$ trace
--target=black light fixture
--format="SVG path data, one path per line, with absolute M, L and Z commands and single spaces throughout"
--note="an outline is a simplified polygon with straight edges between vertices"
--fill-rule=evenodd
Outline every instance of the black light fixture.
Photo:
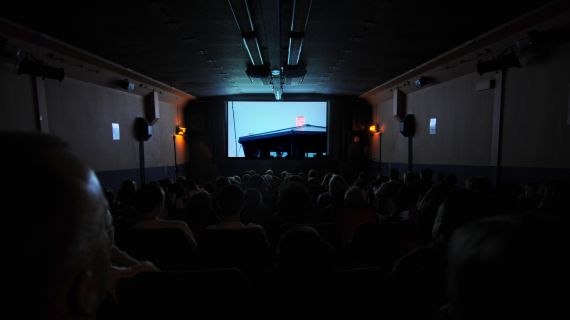
M 486 61 L 478 61 L 476 66 L 477 72 L 481 75 L 488 72 L 498 71 L 502 70 L 506 70 L 513 67 L 522 67 L 518 56 L 514 52 L 510 51 L 510 52 L 505 53 L 494 58 Z
M 264 64 L 263 56 L 259 44 L 250 9 L 248 0 L 228 0 L 228 2 L 236 23 L 242 35 L 242 40 L 251 62 L 255 66 L 259 66 Z
M 287 64 L 293 66 L 299 64 L 305 32 L 307 27 L 309 16 L 312 5 L 312 0 L 293 0 L 292 7 L 291 28 L 290 26 L 288 53 Z
M 42 61 L 35 58 L 28 54 L 25 54 L 22 59 L 18 62 L 17 67 L 17 74 L 27 74 L 38 77 L 53 79 L 60 81 L 64 80 L 65 73 L 63 68 L 59 68 L 53 67 L 47 65 Z

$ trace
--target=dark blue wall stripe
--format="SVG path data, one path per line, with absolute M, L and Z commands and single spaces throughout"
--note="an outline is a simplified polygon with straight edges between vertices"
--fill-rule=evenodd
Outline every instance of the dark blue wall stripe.
M 504 183 L 514 183 L 541 182 L 551 180 L 563 179 L 567 180 L 570 179 L 570 168 L 548 168 L 502 167 L 501 180 Z M 467 178 L 472 177 L 486 177 L 495 183 L 496 175 L 496 167 L 492 166 L 445 165 L 426 164 L 414 164 L 412 170 L 418 174 L 423 168 L 428 168 L 434 170 L 434 181 L 437 177 L 438 171 L 447 174 L 453 174 L 457 176 L 459 185 L 463 186 Z M 391 168 L 397 168 L 402 174 L 408 170 L 407 163 L 384 163 L 380 166 L 376 163 L 372 161 L 371 166 L 376 170 L 377 174 L 388 175 Z
M 120 187 L 123 180 L 135 180 L 140 187 L 140 173 L 138 168 L 135 169 L 114 170 L 108 171 L 100 171 L 96 172 L 101 184 L 104 189 L 109 188 L 113 189 L 116 192 Z M 146 179 L 146 183 L 163 179 L 174 179 L 175 175 L 175 166 L 165 166 L 163 167 L 153 167 L 145 169 Z M 187 176 L 188 171 L 186 163 L 178 166 L 178 176 Z

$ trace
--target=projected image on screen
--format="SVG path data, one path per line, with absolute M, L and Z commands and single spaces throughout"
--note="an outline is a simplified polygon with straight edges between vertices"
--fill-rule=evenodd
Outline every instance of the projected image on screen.
M 280 102 L 240 101 L 228 101 L 227 111 L 228 119 L 228 157 L 238 157 L 272 159 L 286 159 L 317 158 L 327 156 L 327 102 Z

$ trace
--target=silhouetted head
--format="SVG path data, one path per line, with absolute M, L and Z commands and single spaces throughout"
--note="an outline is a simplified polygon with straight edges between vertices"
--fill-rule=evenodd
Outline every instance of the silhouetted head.
M 432 182 L 433 176 L 433 170 L 429 169 L 426 168 L 426 169 L 421 170 L 420 176 L 420 180 L 423 181 L 428 182 Z
M 333 173 L 328 172 L 328 174 L 327 172 L 323 178 L 322 185 L 322 186 L 326 188 L 328 188 L 331 177 L 332 179 Z
M 260 190 L 265 190 L 267 185 L 265 180 L 263 179 L 261 175 L 255 174 L 256 175 L 252 175 L 249 182 L 249 187 L 252 188 L 256 188 Z
M 344 198 L 344 194 L 348 188 L 348 185 L 346 181 L 341 175 L 336 175 L 336 174 L 331 177 L 331 178 L 329 182 L 328 189 L 329 192 L 333 198 L 334 199 L 342 199 Z
M 309 193 L 307 189 L 304 185 L 296 183 L 288 183 L 279 191 L 278 208 L 279 215 L 292 217 L 293 216 L 302 218 L 307 216 L 311 209 L 312 205 L 312 201 Z
M 247 188 L 249 184 L 251 177 L 251 175 L 247 173 L 244 173 L 241 177 L 242 186 L 246 187 Z
M 243 192 L 241 188 L 235 185 L 228 185 L 221 189 L 219 195 L 218 200 L 221 211 L 222 216 L 231 216 L 239 213 L 242 209 L 244 200 L 244 196 Z
M 395 168 L 391 168 L 389 174 L 389 176 L 391 180 L 395 180 L 399 179 L 400 174 L 399 170 Z
M 559 221 L 546 219 L 542 217 L 517 215 L 497 217 L 478 221 L 467 225 L 457 230 L 451 240 L 448 253 L 448 294 L 451 305 L 450 311 L 454 319 L 466 320 L 475 319 L 564 319 L 569 317 L 567 294 L 569 282 L 569 256 L 567 248 L 568 239 L 567 226 Z
M 95 312 L 106 295 L 110 282 L 110 252 L 113 240 L 112 220 L 99 182 L 93 171 L 68 150 L 64 142 L 52 136 L 29 133 L 5 133 L 0 133 L 0 145 L 3 155 L 0 159 L 0 173 L 3 183 L 11 187 L 3 190 L 0 197 L 3 204 L 11 203 L 16 205 L 13 211 L 6 211 L 3 217 L 3 248 L 2 253 L 5 258 L 4 269 L 6 278 L 2 285 L 6 293 L 4 302 L 31 318 L 40 319 L 94 318 Z M 23 301 L 27 309 L 18 308 Z M 34 184 L 29 188 L 31 180 Z
M 409 187 L 413 187 L 416 186 L 419 181 L 419 179 L 418 175 L 413 172 L 406 172 L 404 175 L 404 181 L 405 185 Z
M 208 208 L 212 208 L 212 205 L 211 198 L 208 192 L 204 191 L 199 191 L 191 195 L 189 206 L 193 209 Z
M 350 186 L 346 192 L 345 193 L 344 200 L 345 198 L 345 203 L 350 207 L 360 207 L 366 205 L 366 195 L 365 191 L 361 188 L 357 186 Z
M 138 190 L 135 196 L 135 205 L 142 215 L 150 215 L 154 217 L 160 217 L 162 213 L 164 207 L 165 201 L 165 194 L 163 190 L 159 185 L 155 184 L 149 184 L 144 186 Z
M 486 207 L 486 199 L 480 195 L 468 190 L 458 189 L 450 192 L 447 197 L 439 207 L 433 226 L 432 234 L 435 241 L 439 243 L 446 243 L 452 235 L 455 230 L 461 226 L 476 219 L 485 217 L 489 215 L 489 208 Z
M 131 204 L 133 200 L 134 195 L 136 191 L 136 182 L 133 180 L 124 180 L 121 185 L 120 189 L 118 190 L 117 197 L 117 201 L 123 204 Z
M 257 189 L 253 188 L 248 188 L 244 193 L 244 201 L 246 206 L 255 207 L 259 207 L 262 203 L 262 196 L 261 192 Z
M 308 172 L 308 178 L 317 178 L 318 176 L 318 174 L 316 170 L 314 169 L 310 169 Z
M 308 274 L 327 271 L 331 268 L 332 249 L 328 243 L 323 240 L 317 230 L 311 227 L 305 226 L 300 226 L 288 230 L 280 239 L 277 249 L 277 265 L 279 269 L 287 272 Z
M 220 176 L 216 178 L 215 183 L 215 191 L 216 195 L 218 195 L 222 188 L 223 188 L 228 185 L 230 185 L 230 181 L 228 177 L 222 176 Z

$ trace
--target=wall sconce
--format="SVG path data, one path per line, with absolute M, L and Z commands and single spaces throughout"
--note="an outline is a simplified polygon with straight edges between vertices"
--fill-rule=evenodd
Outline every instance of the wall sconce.
M 181 136 L 185 136 L 186 134 L 187 129 L 186 127 L 176 126 L 175 135 Z
M 380 132 L 380 128 L 378 124 L 374 123 L 369 125 L 369 129 L 368 130 L 370 134 L 375 134 L 379 132 Z

